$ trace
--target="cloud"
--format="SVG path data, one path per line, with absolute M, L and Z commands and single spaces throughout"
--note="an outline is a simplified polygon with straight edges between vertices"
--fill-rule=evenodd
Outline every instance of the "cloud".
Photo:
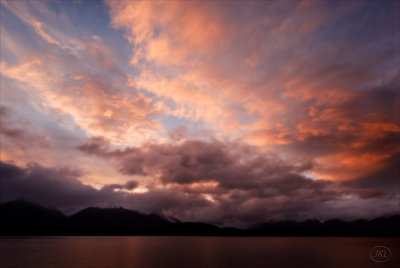
M 132 190 L 138 187 L 138 182 L 136 181 L 131 180 L 123 184 L 108 184 L 103 187 L 102 190 Z
M 17 6 L 14 2 L 8 1 L 3 1 L 1 4 L 3 7 L 10 11 L 22 21 L 28 25 L 33 28 L 37 35 L 39 35 L 44 40 L 50 44 L 56 45 L 60 47 L 64 46 L 43 30 L 43 25 L 40 21 L 36 20 L 34 16 L 33 17 L 30 11 L 29 13 L 29 8 L 38 9 L 42 9 L 46 7 L 45 6 L 40 4 L 32 5 L 29 7 L 27 5 L 19 3 Z
M 108 2 L 113 20 L 112 21 L 113 26 L 127 29 L 129 34 L 128 39 L 132 42 L 138 45 L 137 49 L 140 56 L 144 56 L 146 60 L 156 62 L 160 64 L 180 64 L 189 57 L 197 58 L 201 56 L 209 56 L 207 52 L 216 45 L 223 43 L 222 34 L 226 34 L 227 30 L 225 26 L 219 20 L 219 16 L 210 12 L 207 5 L 192 2 L 182 3 L 143 2 L 113 1 Z M 156 28 L 158 29 L 158 33 L 154 34 Z M 139 57 L 135 56 L 133 62 Z
M 378 7 L 381 12 L 374 13 L 376 6 L 372 4 L 353 3 L 349 5 L 304 2 L 279 4 L 275 3 L 251 3 L 244 6 L 240 3 L 203 3 L 199 4 L 110 1 L 112 25 L 124 31 L 133 48 L 132 64 L 144 63 L 135 83 L 161 98 L 159 108 L 165 114 L 200 122 L 215 131 L 217 137 L 237 139 L 272 150 L 296 157 L 297 152 L 291 152 L 292 147 L 312 148 L 314 152 L 324 152 L 310 156 L 322 166 L 329 157 L 330 165 L 337 170 L 344 164 L 337 160 L 345 154 L 347 159 L 354 158 L 361 152 L 351 147 L 367 147 L 400 131 L 399 123 L 394 121 L 393 113 L 398 110 L 396 94 L 398 65 L 394 60 L 398 55 L 397 44 L 390 34 L 399 30 L 391 24 L 397 18 L 394 12 L 384 12 L 392 9 L 390 4 Z M 194 44 L 186 31 L 190 31 L 206 20 L 207 24 L 196 32 L 202 47 Z M 335 176 L 324 174 L 319 170 L 318 174 L 333 181 L 354 178 L 353 171 Z M 376 159 L 381 159 L 386 152 L 362 152 L 367 156 L 373 154 L 371 166 L 378 166 Z M 344 30 L 338 24 L 348 21 L 355 17 L 357 21 Z M 186 52 L 175 56 L 173 48 L 182 49 Z M 182 20 L 186 22 L 182 31 L 177 31 Z M 208 25 L 212 25 L 217 31 L 207 31 Z M 168 57 L 161 56 L 168 50 Z M 166 64 L 175 68 L 165 68 Z M 302 153 L 308 155 L 307 148 Z
M 275 187 L 265 188 L 224 189 L 212 183 L 192 184 L 192 192 L 179 187 L 159 188 L 155 187 L 144 193 L 138 193 L 126 191 L 120 191 L 121 188 L 127 190 L 137 187 L 137 182 L 129 181 L 120 185 L 105 185 L 100 191 L 77 180 L 83 175 L 80 171 L 67 168 L 47 168 L 34 164 L 22 168 L 13 164 L 0 162 L 1 183 L 1 203 L 18 198 L 33 200 L 42 204 L 59 208 L 69 214 L 88 206 L 100 206 L 105 207 L 122 206 L 134 209 L 147 213 L 152 212 L 174 217 L 186 221 L 199 221 L 208 222 L 225 226 L 238 226 L 245 227 L 264 221 L 270 220 L 319 218 L 326 219 L 339 216 L 344 218 L 371 217 L 397 212 L 396 197 L 384 199 L 373 198 L 373 193 L 365 191 L 364 195 L 370 195 L 368 199 L 362 199 L 351 197 L 342 198 L 342 194 L 333 188 L 329 188 L 332 184 L 295 179 L 291 178 L 283 179 Z
M 31 199 L 43 204 L 63 208 L 67 205 L 74 206 L 78 206 L 88 202 L 88 204 L 93 203 L 87 201 L 100 200 L 96 190 L 89 186 L 84 185 L 76 179 L 81 175 L 78 171 L 66 168 L 55 169 L 47 168 L 37 165 L 31 165 L 26 168 L 20 168 L 14 165 L 1 162 L 2 186 L 2 202 L 20 198 Z
M 1 186 L 1 202 L 22 198 L 35 201 L 48 206 L 52 206 L 61 209 L 67 213 L 73 213 L 80 209 L 90 206 L 100 206 L 104 207 L 123 206 L 127 208 L 132 208 L 146 213 L 153 212 L 161 214 L 169 209 L 173 208 L 177 210 L 188 210 L 203 206 L 207 204 L 205 200 L 196 196 L 187 196 L 182 193 L 165 190 L 164 191 L 156 190 L 146 193 L 136 194 L 123 191 L 115 191 L 115 189 L 122 189 L 131 190 L 137 186 L 137 182 L 133 181 L 128 181 L 123 185 L 105 185 L 102 189 L 98 190 L 77 180 L 83 174 L 79 171 L 67 168 L 46 168 L 40 165 L 32 164 L 25 168 L 21 168 L 12 164 L 0 162 Z
M 253 190 L 252 195 L 275 194 L 281 194 L 289 195 L 304 187 L 317 191 L 324 191 L 330 188 L 334 188 L 341 184 L 326 180 L 319 180 L 311 179 L 305 175 L 311 171 L 326 168 L 326 166 L 315 168 L 313 162 L 290 162 L 281 158 L 277 154 L 263 152 L 256 147 L 241 143 L 223 142 L 214 139 L 210 141 L 198 140 L 186 140 L 180 143 L 170 144 L 149 144 L 142 147 L 133 147 L 122 149 L 112 149 L 107 141 L 97 136 L 76 148 L 88 154 L 113 160 L 121 173 L 128 175 L 141 175 L 155 178 L 156 182 L 165 185 L 173 185 L 178 188 L 193 191 L 196 187 L 217 188 L 227 190 Z M 349 189 L 342 188 L 343 194 L 356 194 L 363 198 L 376 197 L 382 195 L 381 188 L 377 185 L 370 185 L 365 187 Z M 389 165 L 385 164 L 387 160 L 385 158 L 380 172 L 390 172 L 389 181 L 382 179 L 382 185 L 390 184 L 395 176 L 393 167 L 397 157 L 389 158 Z M 359 158 L 348 164 L 355 163 L 354 170 L 360 169 L 359 163 L 364 164 L 371 163 L 370 159 Z M 362 177 L 356 176 L 354 180 L 364 181 Z M 341 185 L 353 185 L 345 182 Z
M 1 3 L 5 8 L 6 17 L 4 27 L 6 34 L 2 54 L 8 56 L 1 61 L 2 89 L 2 105 L 12 106 L 24 101 L 34 109 L 45 111 L 48 117 L 70 117 L 74 127 L 83 129 L 90 135 L 105 135 L 115 143 L 123 144 L 129 141 L 142 142 L 150 138 L 159 137 L 160 124 L 149 117 L 158 114 L 156 107 L 151 104 L 152 100 L 141 93 L 133 84 L 133 80 L 127 73 L 126 67 L 128 62 L 125 56 L 116 46 L 123 46 L 123 44 L 113 43 L 94 34 L 80 36 L 87 28 L 71 31 L 72 24 L 68 16 L 75 13 L 56 12 L 44 3 L 34 2 L 10 2 L 6 1 Z M 31 40 L 25 40 L 12 29 L 12 22 L 19 23 L 18 27 L 29 33 Z M 26 43 L 33 43 L 29 46 L 22 45 Z M 29 114 L 23 115 L 29 118 Z M 13 45 L 19 43 L 18 47 Z
M 397 116 L 399 107 L 398 94 L 398 3 L 350 2 L 250 2 L 182 2 L 108 1 L 106 5 L 91 3 L 78 9 L 74 3 L 63 3 L 64 9 L 44 2 L 2 1 L 1 34 L 1 160 L 13 163 L 18 185 L 8 181 L 11 196 L 28 196 L 65 208 L 119 204 L 147 211 L 163 213 L 187 220 L 202 220 L 222 224 L 250 224 L 258 219 L 374 215 L 395 210 L 396 186 L 400 127 Z M 46 200 L 47 185 L 54 185 L 60 196 L 59 203 L 51 193 Z M 60 166 L 73 167 L 81 172 L 75 173 Z
M 305 174 L 314 168 L 311 162 L 290 163 L 273 154 L 267 154 L 254 147 L 243 144 L 227 143 L 215 140 L 211 141 L 189 140 L 175 144 L 151 144 L 141 147 L 112 150 L 103 139 L 95 138 L 78 148 L 86 153 L 112 160 L 121 173 L 129 175 L 141 175 L 153 178 L 155 180 L 146 186 L 151 193 L 153 189 L 167 189 L 174 192 L 192 195 L 208 200 L 209 204 L 208 209 L 200 209 L 205 216 L 221 224 L 229 220 L 235 224 L 254 221 L 261 218 L 265 219 L 266 215 L 272 218 L 299 218 L 310 217 L 314 214 L 323 217 L 342 215 L 338 211 L 330 213 L 324 212 L 321 207 L 328 209 L 329 205 L 341 204 L 343 200 L 348 200 L 346 204 L 350 207 L 353 201 L 364 200 L 367 204 L 369 199 L 392 202 L 393 195 L 376 185 L 356 185 L 336 183 L 331 181 L 310 179 Z M 173 208 L 167 210 L 177 217 L 194 217 L 194 215 L 184 211 L 180 214 Z M 361 211 L 356 215 L 364 215 L 365 211 Z M 391 209 L 396 210 L 395 206 L 390 205 Z M 211 210 L 215 215 L 211 216 Z
M 400 154 L 397 153 L 387 158 L 384 163 L 380 168 L 375 171 L 356 178 L 349 181 L 343 183 L 352 187 L 366 188 L 370 188 L 379 190 L 394 195 L 398 194 L 400 190 L 399 178 L 400 174 L 399 166 L 400 162 Z
M 29 63 L 14 67 L 9 67 L 5 65 L 2 69 L 2 75 L 18 81 L 22 83 L 24 89 L 30 89 L 28 91 L 39 99 L 44 107 L 48 107 L 52 109 L 57 110 L 61 113 L 71 116 L 79 127 L 85 128 L 89 133 L 107 135 L 115 141 L 123 139 L 126 134 L 126 129 L 133 128 L 157 128 L 157 124 L 153 122 L 146 116 L 156 111 L 151 107 L 150 101 L 132 88 L 129 99 L 124 95 L 123 88 L 128 86 L 122 81 L 117 81 L 113 78 L 109 79 L 103 77 L 99 79 L 100 73 L 107 70 L 97 70 L 98 74 L 94 75 L 90 74 L 91 70 L 74 70 L 73 64 L 79 65 L 80 59 L 74 57 L 68 60 L 64 57 L 70 57 L 71 55 L 55 55 L 42 58 Z M 6 95 L 12 96 L 12 92 L 10 88 Z M 72 63 L 67 62 L 72 59 Z
M 191 183 L 201 181 L 218 181 L 222 187 L 232 188 L 249 185 L 250 186 L 259 186 L 264 182 L 273 181 L 276 176 L 278 180 L 282 177 L 288 176 L 309 170 L 312 167 L 310 163 L 302 163 L 295 165 L 291 165 L 278 158 L 276 155 L 261 153 L 257 148 L 238 143 L 225 143 L 215 140 L 209 141 L 191 140 L 187 140 L 179 144 L 151 144 L 141 147 L 137 147 L 127 148 L 123 150 L 109 150 L 107 142 L 100 138 L 92 138 L 86 143 L 77 148 L 89 154 L 113 158 L 119 163 L 121 173 L 135 175 L 133 174 L 156 176 L 164 183 Z

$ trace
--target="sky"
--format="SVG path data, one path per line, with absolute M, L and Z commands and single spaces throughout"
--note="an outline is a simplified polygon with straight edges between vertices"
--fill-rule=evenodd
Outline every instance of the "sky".
M 400 212 L 399 170 L 400 142 L 399 99 L 400 50 L 399 1 L 64 1 L 1 1 L 0 34 L 0 145 L 1 202 L 22 198 L 60 209 L 67 214 L 89 206 L 115 207 L 120 206 L 146 213 L 156 213 L 186 221 L 199 221 L 225 226 L 248 227 L 261 222 L 283 220 L 371 218 Z

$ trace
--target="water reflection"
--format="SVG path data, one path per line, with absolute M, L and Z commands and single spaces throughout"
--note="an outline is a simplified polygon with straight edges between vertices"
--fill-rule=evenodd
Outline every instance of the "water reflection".
M 1 238 L 0 267 L 74 267 L 78 268 L 85 267 L 105 268 L 110 267 L 136 267 L 140 268 L 167 267 L 183 267 L 187 268 L 206 267 L 271 267 L 275 268 L 284 267 L 327 267 L 400 267 L 399 262 L 400 238 L 327 238 L 295 237 L 42 237 L 38 238 Z M 377 264 L 370 259 L 370 248 L 381 245 L 390 248 L 393 254 L 389 262 Z

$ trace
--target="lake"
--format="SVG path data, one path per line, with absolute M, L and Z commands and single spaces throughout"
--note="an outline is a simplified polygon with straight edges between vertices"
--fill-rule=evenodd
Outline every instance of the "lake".
M 114 267 L 122 268 L 127 267 L 143 268 L 164 267 L 178 268 L 215 267 L 269 267 L 273 268 L 286 267 L 328 268 L 333 267 L 361 267 L 400 267 L 399 257 L 400 249 L 400 238 L 318 237 L 183 237 L 172 237 L 127 236 L 123 237 L 6 237 L 0 238 L 0 267 L 19 267 L 27 268 L 31 267 L 46 268 L 66 267 L 70 268 L 93 267 L 99 268 Z M 384 246 L 390 249 L 392 256 L 386 263 L 376 263 L 370 259 L 370 250 L 377 246 Z

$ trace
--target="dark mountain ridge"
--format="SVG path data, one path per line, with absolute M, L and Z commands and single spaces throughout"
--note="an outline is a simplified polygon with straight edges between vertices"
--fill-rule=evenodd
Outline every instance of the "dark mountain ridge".
M 400 215 L 396 215 L 369 220 L 359 220 L 348 222 L 337 219 L 321 222 L 317 220 L 309 220 L 301 222 L 292 221 L 270 222 L 261 224 L 249 229 L 239 229 L 230 227 L 221 228 L 211 224 L 196 222 L 182 222 L 176 219 L 167 219 L 155 214 L 146 215 L 135 211 L 123 208 L 105 208 L 91 207 L 84 209 L 69 217 L 63 215 L 60 211 L 42 206 L 32 202 L 18 200 L 0 204 L 0 236 L 27 235 L 204 235 L 227 236 L 400 236 Z

